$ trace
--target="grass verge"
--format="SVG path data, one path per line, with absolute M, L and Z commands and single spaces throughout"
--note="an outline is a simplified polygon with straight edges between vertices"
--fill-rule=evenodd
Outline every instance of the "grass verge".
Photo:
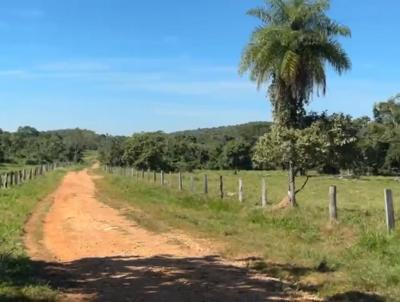
M 382 195 L 384 186 L 392 183 L 388 180 L 370 178 L 366 181 L 354 180 L 351 185 L 341 186 L 341 194 L 349 201 L 341 205 L 340 214 L 341 223 L 333 227 L 327 224 L 327 212 L 326 203 L 312 202 L 322 190 L 321 185 L 328 187 L 330 180 L 316 177 L 301 195 L 299 209 L 274 211 L 270 208 L 263 210 L 249 203 L 241 204 L 231 199 L 223 201 L 212 197 L 206 198 L 186 192 L 180 193 L 172 189 L 155 186 L 145 182 L 137 182 L 132 178 L 108 175 L 97 181 L 99 199 L 116 208 L 125 208 L 130 205 L 142 211 L 130 211 L 127 215 L 148 228 L 160 232 L 173 228 L 181 229 L 196 236 L 214 239 L 224 243 L 224 250 L 219 251 L 228 258 L 255 256 L 257 260 L 249 261 L 249 266 L 274 276 L 292 281 L 301 289 L 315 292 L 331 301 L 359 301 L 363 299 L 367 301 L 400 301 L 400 236 L 399 232 L 389 236 L 385 233 L 383 214 L 378 204 L 383 200 L 368 199 L 369 207 L 360 201 L 360 192 L 377 191 Z M 282 175 L 282 183 L 276 185 L 285 187 L 285 179 Z
M 54 191 L 66 172 L 64 169 L 60 169 L 20 186 L 5 190 L 0 190 L 0 211 L 1 215 L 0 224 L 0 301 L 53 301 L 56 296 L 56 292 L 47 285 L 35 278 L 32 264 L 25 252 L 22 238 L 24 225 L 30 214 L 38 202 Z

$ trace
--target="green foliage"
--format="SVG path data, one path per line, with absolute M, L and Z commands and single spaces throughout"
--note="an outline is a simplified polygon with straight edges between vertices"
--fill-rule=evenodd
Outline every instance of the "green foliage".
M 272 103 L 274 120 L 278 130 L 269 138 L 275 143 L 283 144 L 277 148 L 284 152 L 281 157 L 284 159 L 289 171 L 289 181 L 290 199 L 292 206 L 296 206 L 296 195 L 295 184 L 296 170 L 302 169 L 307 161 L 307 157 L 299 158 L 297 156 L 305 156 L 314 151 L 318 153 L 321 144 L 314 136 L 313 129 L 305 129 L 306 106 L 315 92 L 325 94 L 327 84 L 325 68 L 328 62 L 339 74 L 351 68 L 351 62 L 338 40 L 341 37 L 347 37 L 351 35 L 350 29 L 337 23 L 328 17 L 329 0 L 265 0 L 265 7 L 250 10 L 249 14 L 259 19 L 261 23 L 253 33 L 248 44 L 243 53 L 239 71 L 243 74 L 249 71 L 251 80 L 255 81 L 259 87 L 265 83 L 269 84 L 269 98 Z M 266 158 L 275 151 L 267 151 Z
M 400 173 L 400 129 L 396 121 L 396 108 L 400 108 L 398 101 L 391 99 L 387 102 L 382 102 L 375 105 L 375 120 L 365 117 L 354 119 L 347 115 L 341 114 L 311 113 L 304 116 L 302 128 L 292 129 L 282 126 L 273 126 L 269 123 L 252 123 L 241 125 L 179 132 L 170 134 L 160 132 L 138 134 L 128 139 L 124 137 L 99 136 L 99 158 L 102 163 L 117 166 L 133 165 L 138 168 L 159 170 L 188 171 L 195 169 L 233 169 L 237 170 L 258 169 L 277 169 L 288 168 L 288 160 L 292 157 L 297 171 L 315 170 L 329 174 L 338 174 L 342 171 L 349 170 L 357 174 L 373 174 L 396 175 Z M 46 141 L 43 145 L 45 152 L 41 153 L 40 159 L 52 154 L 63 154 L 57 147 L 56 140 L 53 136 L 54 143 L 50 144 Z M 0 155 L 7 154 L 5 146 L 10 145 L 11 136 L 0 132 Z M 54 152 L 46 150 L 53 145 Z M 19 141 L 13 138 L 17 145 Z
M 197 168 L 203 167 L 209 158 L 208 151 L 205 146 L 198 143 L 196 138 L 192 136 L 182 135 L 174 135 L 169 137 L 168 138 L 168 144 L 166 157 L 167 157 L 169 167 L 174 170 L 187 171 L 191 171 Z
M 242 140 L 232 140 L 227 142 L 223 148 L 221 158 L 222 162 L 221 164 L 222 168 L 227 169 L 231 168 L 236 169 L 252 169 L 251 150 L 251 145 Z
M 56 301 L 56 292 L 52 289 L 44 282 L 35 277 L 35 273 L 32 263 L 26 255 L 22 239 L 25 222 L 35 206 L 37 202 L 54 190 L 65 173 L 63 170 L 58 170 L 43 177 L 38 178 L 26 184 L 6 190 L 0 190 L 0 211 L 2 215 L 0 222 L 0 301 Z
M 374 117 L 376 122 L 380 124 L 388 125 L 392 128 L 397 128 L 400 124 L 400 94 L 399 94 L 394 97 L 390 98 L 388 101 L 379 103 L 374 106 Z
M 123 145 L 125 141 L 125 137 L 117 137 L 107 136 L 102 142 L 102 143 L 99 147 L 99 159 L 102 163 L 106 163 L 113 166 L 122 166 L 123 162 L 122 157 L 124 153 L 124 147 Z
M 166 134 L 162 132 L 134 134 L 131 138 L 115 137 L 106 137 L 99 148 L 99 158 L 102 163 L 112 165 L 123 166 L 127 165 L 142 169 L 162 170 L 166 171 L 173 170 L 189 171 L 202 168 L 219 169 L 252 169 L 251 150 L 258 137 L 268 131 L 270 124 L 265 122 L 255 122 L 242 125 L 177 132 L 170 134 Z
M 271 132 L 261 137 L 255 148 L 254 161 L 259 167 L 264 167 L 269 164 L 273 163 L 277 166 L 281 166 L 283 167 L 288 163 L 290 159 L 295 159 L 294 164 L 300 169 L 309 169 L 316 165 L 319 165 L 323 159 L 323 155 L 326 151 L 326 145 L 324 139 L 320 133 L 319 129 L 314 123 L 312 126 L 304 129 L 290 129 L 283 127 L 273 126 Z
M 270 122 L 252 122 L 243 124 L 231 126 L 227 126 L 212 128 L 208 128 L 193 130 L 182 131 L 171 134 L 174 135 L 182 135 L 186 136 L 195 137 L 197 141 L 201 144 L 212 146 L 220 145 L 230 139 L 240 139 L 252 145 L 258 140 L 258 138 L 269 131 L 271 124 Z
M 254 161 L 260 168 L 271 166 L 287 168 L 287 163 L 291 160 L 298 171 L 301 171 L 318 168 L 329 170 L 325 167 L 329 167 L 335 171 L 351 167 L 356 161 L 355 153 L 357 140 L 357 133 L 358 129 L 354 126 L 350 117 L 338 114 L 334 114 L 330 116 L 324 114 L 320 116 L 314 115 L 308 119 L 313 121 L 308 127 L 300 129 L 289 128 L 278 126 L 273 126 L 270 132 L 261 137 L 255 147 Z
M 375 174 L 394 174 L 398 175 L 400 172 L 400 103 L 400 97 L 396 96 L 384 102 L 377 103 L 374 107 L 374 120 L 361 123 L 359 135 L 360 139 L 360 143 L 359 145 L 361 152 L 363 161 L 360 164 L 363 171 Z
M 282 126 L 297 128 L 303 127 L 303 120 L 305 113 L 305 107 L 308 103 L 311 96 L 315 91 L 325 93 L 326 89 L 326 80 L 325 67 L 328 62 L 339 74 L 351 67 L 350 60 L 338 41 L 338 37 L 345 36 L 350 36 L 350 29 L 337 23 L 329 18 L 326 13 L 329 8 L 329 0 L 317 0 L 313 1 L 301 0 L 266 0 L 265 7 L 249 10 L 249 15 L 254 16 L 262 22 L 252 34 L 250 41 L 243 53 L 240 68 L 241 73 L 249 72 L 251 80 L 255 81 L 259 87 L 265 83 L 271 83 L 269 87 L 269 94 L 274 110 L 274 121 Z
M 164 170 L 169 170 L 168 162 L 166 157 L 167 149 L 167 139 L 166 135 L 161 132 L 155 132 L 153 133 L 149 133 L 135 134 L 125 142 L 123 155 L 122 159 L 124 164 L 135 167 L 139 169 Z
M 64 161 L 73 161 L 77 162 L 81 161 L 85 150 L 96 148 L 100 143 L 102 137 L 90 131 L 78 129 L 44 132 L 40 132 L 34 128 L 27 126 L 20 128 L 14 133 L 0 131 L 0 162 L 5 162 L 27 164 L 40 164 Z

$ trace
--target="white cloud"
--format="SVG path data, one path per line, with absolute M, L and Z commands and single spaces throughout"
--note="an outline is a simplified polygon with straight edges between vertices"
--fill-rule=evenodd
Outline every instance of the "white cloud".
M 48 81 L 52 79 L 62 79 L 80 81 L 87 87 L 94 86 L 113 91 L 130 92 L 128 93 L 141 92 L 157 93 L 180 96 L 206 96 L 213 99 L 220 98 L 239 98 L 245 96 L 256 96 L 256 87 L 246 79 L 241 79 L 233 66 L 196 63 L 188 59 L 150 59 L 146 58 L 142 60 L 137 58 L 105 58 L 107 59 L 79 60 L 64 60 L 35 65 L 30 68 L 0 71 L 0 76 L 37 80 L 44 79 Z

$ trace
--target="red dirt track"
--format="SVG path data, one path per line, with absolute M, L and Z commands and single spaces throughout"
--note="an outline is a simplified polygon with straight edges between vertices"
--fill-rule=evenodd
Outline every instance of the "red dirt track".
M 290 285 L 279 280 L 250 272 L 239 265 L 228 262 L 215 255 L 209 245 L 178 232 L 156 234 L 127 219 L 116 210 L 98 201 L 95 196 L 96 192 L 93 176 L 85 170 L 78 172 L 70 172 L 63 181 L 51 198 L 51 206 L 47 214 L 34 213 L 27 226 L 26 244 L 32 259 L 43 269 L 45 278 L 61 291 L 60 300 L 65 301 L 190 301 L 312 301 L 318 300 L 304 293 L 294 291 Z

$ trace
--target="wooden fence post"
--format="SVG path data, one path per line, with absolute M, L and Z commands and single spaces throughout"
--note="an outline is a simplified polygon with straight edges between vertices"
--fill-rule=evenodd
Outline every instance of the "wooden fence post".
M 204 176 L 204 194 L 208 194 L 208 177 L 206 173 Z
M 153 182 L 156 183 L 157 179 L 157 174 L 155 170 L 153 173 Z
M 393 200 L 392 191 L 389 189 L 385 189 L 385 203 L 386 217 L 386 221 L 388 232 L 391 233 L 395 228 L 395 218 L 394 211 Z
M 20 171 L 16 171 L 14 174 L 15 180 L 14 181 L 15 185 L 19 185 L 19 183 Z
M 333 223 L 337 222 L 338 217 L 337 210 L 337 190 L 336 186 L 331 186 L 329 189 L 329 212 L 330 222 Z
M 242 178 L 239 178 L 238 185 L 238 196 L 239 202 L 243 202 L 243 182 Z
M 194 178 L 193 173 L 190 177 L 190 189 L 193 194 L 195 191 Z
M 267 205 L 267 193 L 266 182 L 265 178 L 262 178 L 261 185 L 261 205 L 264 209 Z
M 178 174 L 178 185 L 179 191 L 182 191 L 183 189 L 183 185 L 182 174 L 180 171 Z
M 223 177 L 224 176 L 220 175 L 219 180 L 219 188 L 220 198 L 223 199 L 224 197 L 224 188 Z
M 160 180 L 161 186 L 164 186 L 165 184 L 165 178 L 164 171 L 161 171 Z

